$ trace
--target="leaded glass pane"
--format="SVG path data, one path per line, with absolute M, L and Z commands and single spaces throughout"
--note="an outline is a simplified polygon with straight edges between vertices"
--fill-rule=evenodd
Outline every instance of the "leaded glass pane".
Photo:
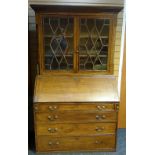
M 44 17 L 43 20 L 43 28 L 44 42 L 45 56 L 44 54 L 45 60 L 44 58 L 45 68 L 47 70 L 69 70 L 73 69 L 73 29 L 74 25 L 73 18 L 71 17 Z
M 79 49 L 79 66 L 80 70 L 107 70 L 108 55 L 109 39 L 109 30 L 110 20 L 108 19 L 104 19 L 86 18 L 81 18 L 80 21 L 80 30 Z

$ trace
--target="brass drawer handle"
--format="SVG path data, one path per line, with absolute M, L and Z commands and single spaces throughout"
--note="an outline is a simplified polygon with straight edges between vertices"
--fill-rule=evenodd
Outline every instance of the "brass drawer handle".
M 96 119 L 98 120 L 105 119 L 107 117 L 104 115 L 96 115 Z
M 104 115 L 102 115 L 102 119 L 105 119 L 107 117 Z
M 95 131 L 96 130 L 98 132 L 100 132 L 104 130 L 104 127 L 96 127 Z
M 106 109 L 106 106 L 105 105 L 101 106 L 98 105 L 97 108 L 98 110 L 102 110 Z
M 48 130 L 50 133 L 54 133 L 57 132 L 58 129 L 56 128 L 48 128 Z
M 99 141 L 97 140 L 96 139 L 95 144 L 103 144 L 103 141 Z
M 50 106 L 48 107 L 50 111 L 53 111 L 57 109 L 57 106 Z
M 48 143 L 50 146 L 55 145 L 59 145 L 60 144 L 59 141 L 53 142 L 49 141 L 49 143 Z
M 50 121 L 53 121 L 59 117 L 57 115 L 54 115 L 53 117 L 49 115 L 48 118 Z
M 54 144 L 59 145 L 59 141 L 58 141 Z

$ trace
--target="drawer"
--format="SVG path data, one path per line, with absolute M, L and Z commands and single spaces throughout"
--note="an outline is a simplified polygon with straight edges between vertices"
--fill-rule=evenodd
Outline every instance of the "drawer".
M 34 108 L 35 112 L 49 112 L 60 111 L 75 110 L 82 111 L 82 110 L 86 111 L 84 110 L 97 111 L 114 111 L 114 104 L 112 103 L 90 103 L 92 104 L 88 103 L 89 104 L 83 103 L 70 103 L 66 104 L 62 103 L 38 103 L 34 105 Z
M 74 122 L 72 123 L 87 122 L 116 122 L 117 118 L 117 113 L 115 112 L 79 112 L 72 111 L 68 112 L 62 112 L 46 113 L 37 113 L 35 114 L 35 118 L 36 122 L 40 122 L 59 123 L 69 123 Z
M 37 124 L 36 127 L 36 134 L 39 135 L 49 135 L 58 137 L 58 136 L 62 137 L 63 136 L 89 136 L 94 135 L 111 134 L 115 134 L 116 127 L 116 123 L 87 123 L 75 124 L 77 123 L 71 124 L 52 124 L 48 123 L 50 124 Z
M 110 150 L 115 149 L 115 135 L 105 135 L 107 136 L 102 136 L 84 137 L 76 137 L 58 138 L 54 138 L 50 136 L 38 136 L 37 139 L 37 151 L 43 152 L 54 151 L 66 151 L 73 150 L 71 151 L 90 150 Z

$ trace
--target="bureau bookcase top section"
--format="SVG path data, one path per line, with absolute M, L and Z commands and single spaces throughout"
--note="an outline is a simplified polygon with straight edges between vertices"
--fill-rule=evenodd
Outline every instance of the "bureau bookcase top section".
M 34 5 L 31 7 L 35 10 L 36 16 L 36 21 L 38 40 L 38 55 L 39 75 L 36 76 L 34 94 L 34 116 L 36 152 L 44 152 L 81 151 L 115 151 L 116 149 L 117 118 L 119 99 L 117 92 L 117 82 L 113 75 L 102 75 L 105 74 L 113 74 L 113 54 L 114 48 L 116 20 L 117 12 L 121 10 L 121 7 L 93 6 L 74 6 Z
M 36 20 L 38 35 L 38 58 L 39 70 L 40 74 L 46 73 L 63 74 L 77 73 L 82 74 L 90 74 L 94 73 L 99 74 L 113 74 L 113 55 L 115 35 L 116 17 L 117 12 L 120 10 L 120 7 L 115 8 L 101 7 L 83 7 L 75 6 L 77 7 L 65 6 L 36 6 L 32 5 L 32 7 L 36 12 Z
M 34 98 L 34 102 L 118 102 L 119 100 L 117 92 L 117 87 L 115 78 L 102 76 L 103 77 L 76 76 L 69 76 L 71 77 L 65 76 L 47 76 L 39 75 L 41 76 L 37 76 L 36 80 Z

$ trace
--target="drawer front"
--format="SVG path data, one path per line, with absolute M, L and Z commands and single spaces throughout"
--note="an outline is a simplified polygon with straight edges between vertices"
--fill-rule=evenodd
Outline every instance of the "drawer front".
M 84 137 L 78 137 L 60 138 L 54 138 L 50 136 L 41 136 L 37 137 L 37 150 L 41 152 L 56 151 L 64 151 L 75 150 L 73 151 L 80 150 L 99 150 L 97 151 L 104 149 L 106 150 L 115 149 L 115 135 L 107 135 L 105 136 Z
M 36 127 L 36 131 L 37 135 L 43 135 L 60 136 L 86 136 L 94 135 L 111 134 L 115 134 L 116 127 L 116 123 L 87 123 L 75 124 L 77 123 L 71 124 L 52 124 L 48 123 L 50 124 L 37 124 Z
M 57 102 L 57 104 L 51 103 L 45 103 L 41 104 L 35 104 L 34 107 L 35 112 L 49 112 L 62 111 L 73 110 L 77 110 L 82 111 L 82 110 L 86 111 L 84 110 L 99 111 L 114 111 L 114 104 L 110 103 L 112 104 L 108 103 L 99 103 L 83 104 L 77 103 L 71 104 L 73 103 L 68 104 L 64 104 L 62 103 L 58 104 Z
M 74 122 L 72 123 L 89 122 L 116 122 L 117 118 L 117 113 L 115 112 L 83 112 L 79 112 L 69 111 L 71 112 L 66 112 L 44 113 L 37 113 L 35 114 L 36 122 L 41 122 L 58 123 L 69 123 Z

